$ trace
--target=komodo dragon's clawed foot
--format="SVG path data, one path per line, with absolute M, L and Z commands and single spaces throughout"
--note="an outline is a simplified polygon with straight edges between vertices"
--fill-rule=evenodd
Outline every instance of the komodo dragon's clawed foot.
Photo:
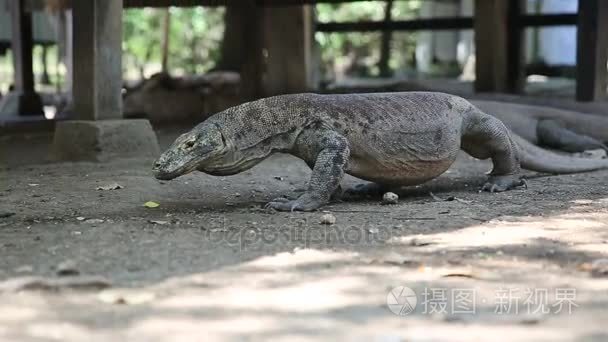
M 290 200 L 286 198 L 277 198 L 266 204 L 265 208 L 269 209 L 273 209 L 279 211 L 313 211 L 317 209 L 328 202 L 322 200 L 316 196 L 306 193 L 294 200 Z
M 508 175 L 506 176 L 491 176 L 481 189 L 481 191 L 494 192 L 501 192 L 513 189 L 517 187 L 522 186 L 527 189 L 527 183 L 525 179 L 518 175 Z

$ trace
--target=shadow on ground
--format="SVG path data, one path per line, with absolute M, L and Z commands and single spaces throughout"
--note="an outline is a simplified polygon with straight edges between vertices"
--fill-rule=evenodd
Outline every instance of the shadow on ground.
M 400 190 L 400 204 L 382 207 L 376 199 L 335 203 L 325 208 L 338 219 L 332 227 L 318 224 L 322 213 L 279 213 L 262 210 L 264 202 L 282 195 L 297 196 L 305 185 L 309 172 L 305 164 L 287 156 L 278 156 L 241 175 L 230 177 L 189 175 L 167 183 L 151 178 L 148 163 L 128 160 L 107 164 L 42 162 L 48 139 L 36 136 L 37 143 L 21 144 L 18 137 L 0 150 L 14 153 L 0 169 L 0 212 L 15 214 L 0 220 L 0 279 L 8 280 L 31 275 L 54 278 L 59 264 L 71 260 L 81 274 L 103 276 L 115 285 L 110 290 L 0 293 L 0 337 L 6 340 L 178 340 L 182 339 L 231 340 L 293 340 L 316 337 L 332 340 L 352 338 L 390 340 L 469 340 L 474 339 L 543 340 L 606 339 L 605 331 L 608 279 L 591 277 L 588 264 L 608 256 L 608 193 L 606 183 L 608 172 L 547 177 L 530 174 L 530 188 L 496 194 L 476 193 L 490 164 L 462 156 L 445 176 L 422 186 Z M 416 293 L 416 311 L 400 316 L 391 312 L 386 302 L 393 288 L 406 285 Z M 463 313 L 466 303 L 461 293 L 470 293 L 474 312 Z M 95 188 L 115 182 L 125 188 L 104 192 Z M 161 138 L 165 145 L 176 132 L 162 133 Z M 153 209 L 142 207 L 147 200 L 161 204 Z M 405 297 L 400 297 L 396 307 L 403 306 Z M 344 185 L 358 182 L 350 177 Z

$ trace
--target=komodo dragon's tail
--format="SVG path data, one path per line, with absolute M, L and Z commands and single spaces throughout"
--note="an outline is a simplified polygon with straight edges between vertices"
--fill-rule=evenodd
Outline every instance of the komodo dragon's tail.
M 597 159 L 574 157 L 555 153 L 544 149 L 532 144 L 524 139 L 513 133 L 512 138 L 519 147 L 521 167 L 533 171 L 558 174 L 584 172 L 602 169 L 608 169 L 608 159 Z

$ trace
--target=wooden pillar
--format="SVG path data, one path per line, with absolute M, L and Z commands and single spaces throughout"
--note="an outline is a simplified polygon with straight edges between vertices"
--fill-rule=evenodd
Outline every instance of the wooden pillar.
M 122 62 L 122 0 L 88 0 L 86 1 L 73 1 L 73 21 L 74 25 L 73 38 L 73 84 L 74 112 L 75 118 L 82 120 L 94 120 L 122 118 Z
M 221 58 L 218 64 L 218 69 L 225 70 L 236 71 L 241 74 L 241 89 L 240 93 L 244 100 L 249 100 L 257 98 L 263 95 L 262 90 L 263 64 L 263 34 L 262 26 L 264 10 L 258 6 L 256 0 L 227 0 L 226 4 L 225 25 L 226 25 L 221 50 Z
M 475 0 L 475 19 L 476 73 L 475 90 L 479 92 L 491 92 L 522 93 L 525 82 L 524 64 L 525 58 L 523 46 L 523 31 L 519 24 L 519 18 L 524 7 L 522 0 Z
M 35 87 L 33 69 L 33 43 L 32 20 L 31 13 L 26 12 L 25 7 L 25 0 L 15 0 L 11 2 L 12 38 L 11 44 L 13 55 L 14 77 L 14 95 L 18 97 L 18 104 L 17 111 L 19 115 L 29 116 L 34 115 L 43 115 L 42 103 L 40 98 L 35 91 Z
M 577 80 L 576 97 L 578 101 L 596 101 L 606 98 L 606 91 L 608 76 L 607 66 L 608 56 L 608 39 L 606 35 L 608 32 L 608 1 L 604 0 L 579 0 L 577 40 Z
M 72 4 L 73 33 L 73 115 L 75 120 L 60 121 L 56 125 L 51 158 L 58 160 L 83 160 L 104 162 L 118 157 L 140 158 L 149 159 L 157 157 L 160 152 L 156 136 L 148 120 L 122 120 L 122 68 L 121 64 L 122 46 L 122 20 L 123 0 L 73 0 Z
M 290 93 L 297 93 L 313 90 L 316 86 L 314 81 L 313 48 L 314 44 L 313 9 L 308 5 L 301 6 L 269 7 L 264 8 L 264 28 L 263 32 L 265 55 L 264 96 Z

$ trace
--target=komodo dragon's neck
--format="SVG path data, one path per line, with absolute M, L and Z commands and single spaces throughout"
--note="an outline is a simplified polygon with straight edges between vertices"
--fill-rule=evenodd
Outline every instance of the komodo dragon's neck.
M 198 170 L 214 175 L 230 175 L 239 173 L 251 168 L 276 152 L 290 152 L 293 147 L 298 136 L 305 125 L 301 119 L 304 116 L 293 116 L 289 118 L 261 101 L 257 101 L 241 105 L 232 109 L 219 113 L 209 119 L 215 121 L 224 136 L 229 151 L 214 162 Z

